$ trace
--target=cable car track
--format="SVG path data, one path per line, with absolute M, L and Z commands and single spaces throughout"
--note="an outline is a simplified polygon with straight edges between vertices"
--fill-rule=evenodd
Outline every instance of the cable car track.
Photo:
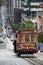
M 30 59 L 43 65 L 43 61 L 41 61 L 35 58 L 34 60 L 34 58 L 30 58 Z
M 33 58 L 24 58 L 24 60 L 25 60 L 31 64 L 32 65 L 43 65 L 43 63 L 37 59 Z

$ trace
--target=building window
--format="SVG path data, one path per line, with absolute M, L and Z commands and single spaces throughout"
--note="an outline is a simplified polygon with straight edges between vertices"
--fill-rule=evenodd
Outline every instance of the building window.
M 17 6 L 20 7 L 20 5 Z
M 17 7 L 17 4 L 14 6 Z
M 42 24 L 40 27 L 41 31 L 42 29 Z
M 17 4 L 17 1 L 15 1 L 15 4 Z
M 39 8 L 39 6 L 35 5 L 31 5 L 30 8 Z
M 21 0 L 17 0 L 19 1 Z
M 18 3 L 19 4 L 20 4 L 19 0 Z
M 31 2 L 43 2 L 43 0 L 31 0 Z
M 23 0 L 21 1 L 27 2 L 29 0 Z

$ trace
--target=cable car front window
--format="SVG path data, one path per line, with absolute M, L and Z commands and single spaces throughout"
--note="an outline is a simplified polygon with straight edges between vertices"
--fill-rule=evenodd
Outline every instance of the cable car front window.
M 35 35 L 31 35 L 31 42 L 35 42 Z
M 28 43 L 29 39 L 29 34 L 26 34 L 25 37 L 25 41 L 27 41 Z

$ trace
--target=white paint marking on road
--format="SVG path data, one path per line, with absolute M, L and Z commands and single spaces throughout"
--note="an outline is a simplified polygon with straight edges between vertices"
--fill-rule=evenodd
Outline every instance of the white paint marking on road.
M 21 65 L 17 62 L 16 62 L 14 58 L 9 54 L 7 50 L 6 49 L 7 53 L 17 65 Z

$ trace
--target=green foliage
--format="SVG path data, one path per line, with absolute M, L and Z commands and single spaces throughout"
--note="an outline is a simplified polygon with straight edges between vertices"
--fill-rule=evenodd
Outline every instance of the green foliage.
M 11 26 L 13 30 L 23 29 L 34 30 L 34 25 L 32 21 L 30 19 L 29 21 L 25 21 L 25 23 L 19 24 L 14 24 Z
M 35 30 L 34 29 L 34 25 L 32 21 L 30 19 L 29 21 L 25 21 L 25 24 L 23 24 L 23 29 Z
M 41 33 L 38 33 L 38 42 L 42 42 L 43 44 L 43 32 L 39 32 Z
M 18 29 L 18 25 L 16 24 L 14 24 L 11 26 L 13 30 L 17 30 Z
M 17 30 L 22 27 L 21 26 L 20 24 L 19 24 L 14 24 L 11 26 L 13 30 Z

